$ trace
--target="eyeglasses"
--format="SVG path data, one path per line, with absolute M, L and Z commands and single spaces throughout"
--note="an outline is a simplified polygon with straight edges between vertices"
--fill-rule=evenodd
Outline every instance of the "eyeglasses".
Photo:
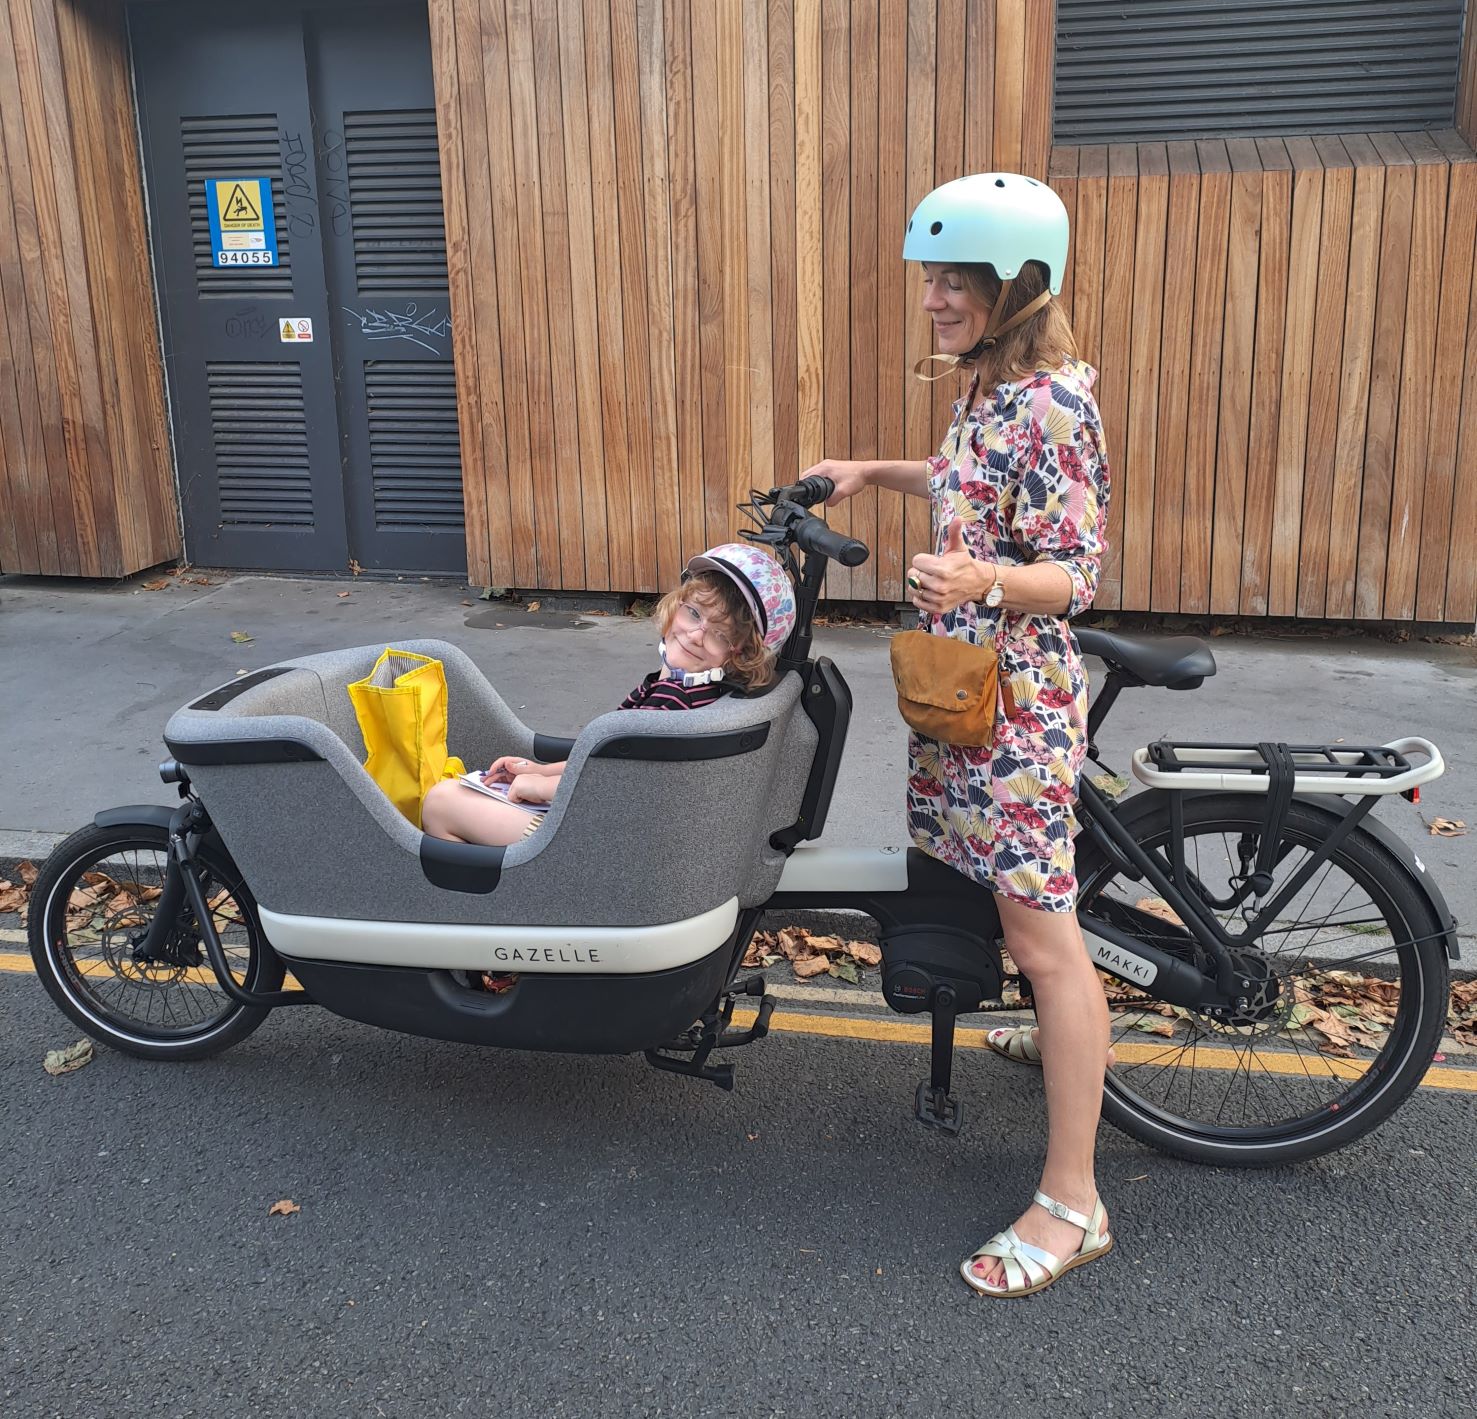
M 687 631 L 709 641 L 716 650 L 725 655 L 731 653 L 734 648 L 734 642 L 731 636 L 719 627 L 716 622 L 703 616 L 692 602 L 684 601 L 679 606 L 677 613 Z

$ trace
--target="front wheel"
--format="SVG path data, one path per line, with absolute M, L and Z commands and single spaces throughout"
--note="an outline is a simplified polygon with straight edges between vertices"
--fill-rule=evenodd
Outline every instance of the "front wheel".
M 240 1041 L 262 1023 L 269 1009 L 243 1006 L 223 993 L 201 946 L 193 917 L 187 910 L 175 935 L 174 954 L 189 965 L 135 962 L 132 950 L 151 924 L 169 864 L 166 828 L 142 822 L 80 829 L 57 847 L 41 870 L 32 891 L 28 932 L 32 958 L 42 983 L 57 1005 L 92 1038 L 127 1053 L 153 1059 L 188 1060 L 211 1056 Z M 261 934 L 254 898 L 227 854 L 205 843 L 194 853 L 202 874 L 202 888 L 234 978 L 249 990 L 270 991 L 280 987 L 285 970 Z
M 1250 1007 L 1239 1015 L 1218 1017 L 1164 1005 L 1110 977 L 1111 1043 L 1117 1059 L 1105 1080 L 1104 1115 L 1117 1127 L 1156 1148 L 1194 1161 L 1257 1167 L 1298 1161 L 1340 1148 L 1377 1126 L 1417 1087 L 1438 1047 L 1448 1008 L 1449 970 L 1436 912 L 1405 866 L 1375 836 L 1357 827 L 1272 919 L 1257 918 L 1254 899 L 1236 900 L 1262 838 L 1261 804 L 1240 794 L 1187 795 L 1184 804 L 1184 858 L 1205 899 L 1228 904 L 1213 910 L 1230 935 L 1256 925 L 1255 939 L 1237 961 L 1258 982 Z M 1078 866 L 1081 912 L 1137 922 L 1160 949 L 1184 951 L 1177 917 L 1146 883 L 1128 876 L 1084 840 Z M 1275 872 L 1274 894 L 1303 869 L 1340 822 L 1338 813 L 1297 800 L 1286 814 Z M 1167 800 L 1141 808 L 1128 822 L 1136 841 L 1167 866 L 1172 827 Z M 1175 924 L 1160 938 L 1151 932 L 1155 916 Z

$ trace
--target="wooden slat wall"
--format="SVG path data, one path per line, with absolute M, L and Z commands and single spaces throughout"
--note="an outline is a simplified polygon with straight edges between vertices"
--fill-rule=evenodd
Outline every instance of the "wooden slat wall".
M 468 505 L 474 581 L 655 592 L 694 549 L 735 535 L 734 505 L 750 486 L 786 480 L 822 457 L 923 457 L 936 446 L 955 390 L 918 385 L 906 371 L 930 346 L 916 275 L 897 256 L 905 215 L 929 188 L 965 170 L 1016 169 L 1052 179 L 1073 217 L 1073 258 L 1063 294 L 1098 385 L 1114 465 L 1111 541 L 1098 607 L 1200 614 L 1462 621 L 1477 619 L 1477 392 L 1471 257 L 1477 210 L 1477 160 L 1457 132 L 1050 148 L 1053 5 L 1033 0 L 559 0 L 557 16 L 527 0 L 431 0 L 444 111 L 462 114 L 461 132 L 442 136 L 449 219 L 474 268 L 458 277 L 458 350 L 467 478 L 487 485 Z M 927 542 L 927 508 L 891 493 L 870 493 L 832 512 L 833 523 L 874 545 L 869 564 L 830 575 L 831 596 L 899 600 L 907 559 Z
M 1477 421 L 1477 303 L 1472 300 L 1477 158 L 1456 131 L 1172 144 L 1167 216 L 1164 145 L 1109 148 L 1106 175 L 1097 149 L 1058 150 L 1051 159 L 1054 173 L 1074 172 L 1071 188 L 1077 219 L 1071 313 L 1089 357 L 1103 365 L 1100 399 L 1115 461 L 1114 528 L 1122 559 L 1111 557 L 1098 607 L 1232 615 L 1472 622 L 1477 612 L 1477 497 L 1469 484 L 1477 447 L 1467 429 Z M 1107 247 L 1096 226 L 1107 210 Z
M 931 187 L 970 166 L 1047 173 L 1054 11 L 1041 0 L 730 0 L 430 0 L 450 249 L 463 259 L 453 287 L 471 578 L 489 583 L 651 592 L 670 584 L 691 552 L 737 533 L 736 503 L 751 486 L 787 479 L 823 457 L 919 457 L 935 443 L 952 394 L 924 389 L 904 373 L 929 346 L 929 323 L 918 315 L 919 279 L 899 258 L 906 213 Z M 855 572 L 833 571 L 830 595 L 898 600 L 907 558 L 927 540 L 926 509 L 884 491 L 834 511 L 833 521 L 874 546 L 875 556 Z
M 122 5 L 116 0 L 0 0 L 0 571 L 113 578 L 175 557 L 181 545 L 164 412 L 156 317 L 146 241 Z

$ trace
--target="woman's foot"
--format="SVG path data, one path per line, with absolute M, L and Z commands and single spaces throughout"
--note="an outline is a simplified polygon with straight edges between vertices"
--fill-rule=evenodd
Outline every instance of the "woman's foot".
M 1105 1210 L 1099 1211 L 1098 1198 L 1071 1197 L 1051 1199 L 1038 1191 L 1037 1198 L 1011 1228 L 991 1239 L 987 1246 L 1009 1251 L 1013 1242 L 1031 1250 L 1023 1254 L 1033 1265 L 1026 1267 L 1019 1255 L 1014 1266 L 1008 1269 L 1003 1255 L 977 1256 L 964 1263 L 965 1279 L 979 1290 L 998 1295 L 1027 1294 L 1048 1285 L 1063 1272 L 1106 1253 L 1113 1245 Z M 1055 1270 L 1032 1252 L 1045 1253 L 1059 1262 Z M 1071 1220 L 1060 1214 L 1072 1212 L 1081 1220 Z M 1042 1201 L 1055 1204 L 1050 1211 Z
M 986 1044 L 989 1049 L 1014 1061 L 1040 1066 L 1041 1054 L 1039 1043 L 1039 1028 L 1031 1026 L 1022 1026 L 1014 1028 L 1000 1028 L 988 1031 L 985 1037 Z M 1107 1053 L 1107 1067 L 1111 1068 L 1116 1061 L 1115 1052 L 1110 1048 Z

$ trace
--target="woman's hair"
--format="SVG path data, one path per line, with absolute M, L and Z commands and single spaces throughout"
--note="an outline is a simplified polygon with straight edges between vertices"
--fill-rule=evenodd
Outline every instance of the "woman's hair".
M 721 617 L 730 625 L 734 647 L 724 666 L 725 677 L 749 689 L 761 689 L 773 679 L 775 659 L 773 653 L 765 647 L 755 618 L 737 586 L 726 576 L 710 570 L 699 570 L 661 599 L 654 613 L 663 637 L 667 637 L 678 609 L 684 602 L 692 602 L 706 616 Z
M 1077 358 L 1077 346 L 1069 320 L 1058 300 L 1053 297 L 1030 317 L 1006 333 L 971 362 L 985 388 L 1027 376 L 1039 369 L 1057 369 L 1066 359 Z M 1026 261 L 1015 280 L 1003 309 L 997 312 L 994 324 L 999 326 L 1049 288 L 1047 269 L 1037 261 Z M 992 267 L 986 264 L 961 264 L 958 268 L 966 288 L 988 308 L 993 310 L 1003 284 Z

